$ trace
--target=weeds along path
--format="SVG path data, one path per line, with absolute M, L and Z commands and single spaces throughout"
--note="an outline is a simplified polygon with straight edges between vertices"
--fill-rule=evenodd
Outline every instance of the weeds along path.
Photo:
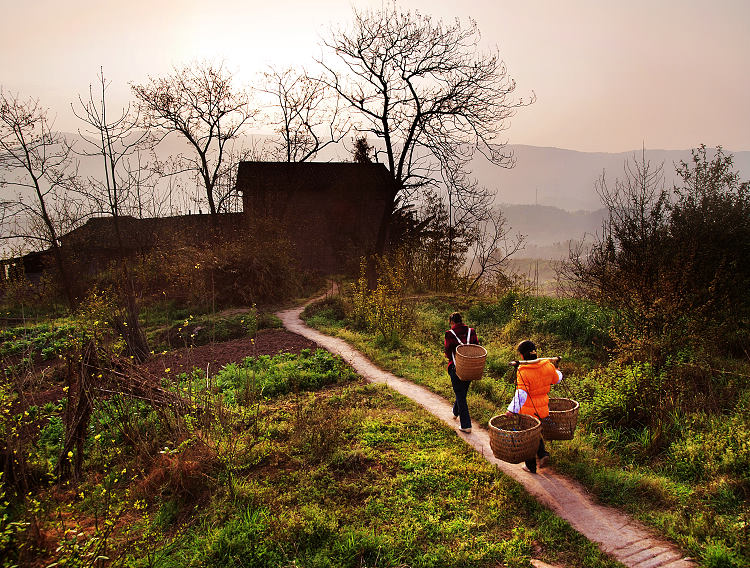
M 535 476 L 523 471 L 520 465 L 509 464 L 495 458 L 490 448 L 488 431 L 474 425 L 472 433 L 466 434 L 456 431 L 458 435 L 486 459 L 507 475 L 521 483 L 538 501 L 552 510 L 590 540 L 598 544 L 601 549 L 625 565 L 632 568 L 685 568 L 697 566 L 692 560 L 684 557 L 676 547 L 658 538 L 643 525 L 618 510 L 596 504 L 581 485 L 546 468 Z M 455 428 L 451 403 L 428 390 L 380 369 L 362 354 L 343 340 L 323 334 L 306 326 L 300 318 L 303 307 L 299 307 L 276 313 L 288 330 L 310 339 L 329 351 L 340 356 L 368 381 L 385 385 L 414 401 L 447 424 Z

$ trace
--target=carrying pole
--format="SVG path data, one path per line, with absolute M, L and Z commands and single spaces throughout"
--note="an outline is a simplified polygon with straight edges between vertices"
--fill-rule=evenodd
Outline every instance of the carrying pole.
M 557 363 L 561 362 L 562 356 L 557 356 L 555 357 L 551 357 L 539 358 L 532 360 L 520 360 L 509 361 L 509 365 L 516 367 L 520 365 L 530 364 L 535 363 L 542 361 L 553 361 Z

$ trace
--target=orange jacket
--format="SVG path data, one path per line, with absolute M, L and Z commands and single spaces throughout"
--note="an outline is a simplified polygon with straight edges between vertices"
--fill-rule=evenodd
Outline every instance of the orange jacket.
M 552 361 L 542 360 L 532 363 L 519 365 L 517 372 L 517 389 L 525 391 L 528 396 L 520 411 L 522 414 L 535 415 L 542 420 L 549 415 L 549 399 L 548 395 L 551 385 L 556 384 L 561 380 Z

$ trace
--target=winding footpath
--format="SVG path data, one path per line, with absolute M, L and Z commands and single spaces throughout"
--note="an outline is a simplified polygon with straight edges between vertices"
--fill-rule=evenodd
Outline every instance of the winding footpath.
M 457 430 L 457 434 L 487 460 L 507 475 L 521 483 L 532 496 L 568 522 L 579 532 L 598 545 L 604 551 L 629 568 L 688 568 L 697 566 L 695 562 L 684 556 L 675 546 L 658 538 L 645 526 L 617 510 L 594 503 L 585 488 L 576 482 L 557 474 L 551 468 L 545 468 L 535 475 L 524 472 L 520 466 L 501 461 L 494 457 L 489 444 L 489 431 L 474 424 L 471 434 L 466 434 Z M 300 318 L 304 306 L 276 313 L 288 330 L 310 339 L 329 351 L 340 356 L 362 377 L 371 382 L 385 385 L 411 399 L 448 425 L 455 428 L 451 404 L 439 395 L 379 368 L 353 347 L 341 339 L 328 336 L 306 326 Z M 533 564 L 539 568 L 550 566 L 534 559 Z

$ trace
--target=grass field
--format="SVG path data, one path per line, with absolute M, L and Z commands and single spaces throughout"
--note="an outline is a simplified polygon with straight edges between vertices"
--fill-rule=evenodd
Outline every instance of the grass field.
M 18 399 L 14 373 L 6 373 L 0 396 L 4 452 L 23 452 L 26 486 L 23 495 L 12 494 L 20 479 L 3 479 L 4 499 L 0 499 L 0 554 L 3 566 L 154 566 L 457 567 L 529 567 L 531 557 L 563 566 L 618 566 L 568 525 L 533 501 L 514 480 L 508 479 L 466 447 L 450 429 L 410 401 L 385 388 L 366 384 L 337 358 L 323 351 L 304 351 L 299 355 L 261 355 L 231 364 L 209 378 L 199 369 L 170 378 L 165 373 L 160 385 L 188 404 L 179 410 L 118 394 L 96 397 L 85 434 L 80 477 L 61 477 L 57 472 L 65 435 L 66 410 L 73 400 L 62 379 L 53 375 L 29 388 L 48 393 L 49 402 L 41 405 Z
M 458 309 L 477 331 L 489 354 L 484 379 L 471 385 L 469 400 L 473 420 L 485 426 L 493 415 L 504 412 L 515 387 L 508 361 L 517 358 L 513 348 L 521 339 L 533 337 L 541 355 L 562 355 L 561 368 L 566 377 L 556 396 L 571 396 L 581 403 L 581 421 L 574 441 L 551 443 L 555 468 L 580 480 L 604 502 L 622 508 L 670 538 L 706 566 L 740 567 L 750 564 L 748 525 L 750 518 L 750 432 L 748 414 L 750 399 L 750 364 L 735 360 L 713 360 L 717 368 L 707 372 L 684 359 L 657 370 L 647 365 L 616 359 L 610 331 L 617 326 L 615 315 L 587 302 L 510 294 L 493 302 L 445 298 L 416 300 L 403 314 L 411 320 L 397 338 L 385 338 L 339 316 L 346 313 L 345 298 L 309 307 L 303 315 L 311 325 L 351 342 L 384 368 L 450 399 L 453 393 L 443 364 L 442 341 L 449 313 Z M 697 384 L 683 383 L 693 377 Z

